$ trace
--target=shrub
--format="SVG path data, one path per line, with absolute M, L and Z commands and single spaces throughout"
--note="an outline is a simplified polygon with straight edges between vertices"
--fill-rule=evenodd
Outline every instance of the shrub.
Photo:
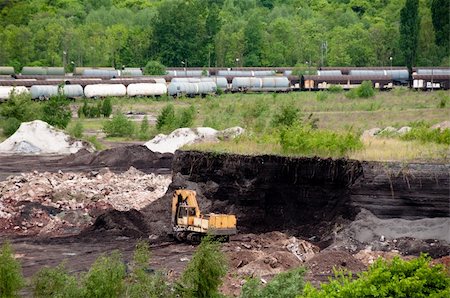
M 21 125 L 21 121 L 13 117 L 6 119 L 3 124 L 3 134 L 8 137 L 15 133 L 20 126 Z
M 81 297 L 81 292 L 78 286 L 77 279 L 73 276 L 69 275 L 64 268 L 64 264 L 61 264 L 54 268 L 44 268 L 40 270 L 33 276 L 32 283 L 32 288 L 34 297 L 43 297 L 41 298 L 50 297 L 65 297 L 69 298 L 76 297 Z
M 135 129 L 135 126 L 133 122 L 128 119 L 127 118 L 127 117 L 122 114 L 119 113 L 114 115 L 112 119 L 104 123 L 103 127 L 103 131 L 105 132 L 108 137 L 132 137 L 134 133 Z
M 379 259 L 371 266 L 368 271 L 360 274 L 358 279 L 354 280 L 352 275 L 342 271 L 335 274 L 335 278 L 328 283 L 321 285 L 321 289 L 316 289 L 309 284 L 306 286 L 302 297 L 312 298 L 329 297 L 355 297 L 353 298 L 363 297 L 449 297 L 450 293 L 450 279 L 442 265 L 430 266 L 430 259 L 422 254 L 420 257 L 409 261 L 404 261 L 397 257 L 390 261 Z
M 101 113 L 105 118 L 109 118 L 112 113 L 112 105 L 111 100 L 110 98 L 106 98 L 105 100 L 104 98 L 101 108 Z
M 291 105 L 284 105 L 279 112 L 275 114 L 272 121 L 272 125 L 275 127 L 282 127 L 280 126 L 288 127 L 293 125 L 298 122 L 299 118 L 299 110 Z
M 177 291 L 180 296 L 185 297 L 207 298 L 212 297 L 218 297 L 219 295 L 218 289 L 222 282 L 222 278 L 225 276 L 227 268 L 225 262 L 225 255 L 221 252 L 219 243 L 212 241 L 210 237 L 205 237 L 198 247 L 192 259 L 188 264 L 180 279 L 180 281 L 177 285 Z
M 158 131 L 165 130 L 171 130 L 176 127 L 176 123 L 175 110 L 173 104 L 168 104 L 162 109 L 160 113 L 157 117 L 156 127 Z
M 371 81 L 363 81 L 359 87 L 357 89 L 356 87 L 358 97 L 363 98 L 367 98 L 372 97 L 375 95 L 375 91 L 373 87 L 373 85 Z
M 413 140 L 417 140 L 424 143 L 433 143 L 450 145 L 450 129 L 446 129 L 442 130 L 438 129 L 432 129 L 425 126 L 412 127 L 412 128 L 409 132 L 399 137 L 403 140 L 407 140 L 408 141 Z
M 53 126 L 58 127 L 63 129 L 66 128 L 72 117 L 72 113 L 69 105 L 69 101 L 63 94 L 59 94 L 51 97 L 48 101 L 44 103 L 42 120 Z
M 176 122 L 178 122 L 177 126 L 180 127 L 191 127 L 193 124 L 195 119 L 195 115 L 196 111 L 193 105 L 192 105 L 188 108 L 186 108 L 181 111 L 180 119 Z
M 163 64 L 158 61 L 149 61 L 146 65 L 144 69 L 144 74 L 149 75 L 165 75 L 166 73 L 166 68 Z
M 148 117 L 146 116 L 144 116 L 143 121 L 142 119 L 139 131 L 139 136 L 138 134 L 139 139 L 144 140 L 148 140 L 149 136 L 149 128 Z
M 19 262 L 13 257 L 13 251 L 11 246 L 9 242 L 5 242 L 1 247 L 0 256 L 0 297 L 16 297 L 18 292 L 24 284 L 24 280 L 21 273 L 21 266 Z
M 329 92 L 332 93 L 339 93 L 343 91 L 343 87 L 340 85 L 331 85 L 328 89 Z
M 259 298 L 272 297 L 295 298 L 298 294 L 302 292 L 304 287 L 304 280 L 305 268 L 297 268 L 292 270 L 278 274 L 268 283 L 263 288 L 260 281 L 254 278 L 249 279 L 244 285 L 242 289 L 241 296 L 243 298 Z
M 125 266 L 118 251 L 114 251 L 110 256 L 102 256 L 97 259 L 84 278 L 84 290 L 83 297 L 120 297 L 124 290 Z
M 295 126 L 283 129 L 280 133 L 280 142 L 282 149 L 285 153 L 302 154 L 302 155 L 315 156 L 315 155 L 329 157 L 329 156 L 338 157 L 344 156 L 349 152 L 360 149 L 363 147 L 362 143 L 358 137 L 351 133 L 340 134 L 329 131 L 314 130 L 307 126 L 303 126 L 295 125 Z
M 81 138 L 83 136 L 84 128 L 83 124 L 81 122 L 77 122 L 74 126 L 70 127 L 68 133 L 75 138 Z
M 317 93 L 316 96 L 316 100 L 321 101 L 325 101 L 328 97 L 328 93 L 326 92 L 321 91 Z
M 39 109 L 36 109 L 36 105 L 32 101 L 30 93 L 21 93 L 17 94 L 13 92 L 10 96 L 8 100 L 0 105 L 0 116 L 3 116 L 5 118 L 15 118 L 22 122 L 32 121 L 39 118 Z
M 129 297 L 148 297 L 152 298 L 163 297 L 170 297 L 172 293 L 167 280 L 163 272 L 158 271 L 156 272 L 151 272 L 148 267 L 150 256 L 150 252 L 148 243 L 141 241 L 137 243 L 133 258 L 132 271 L 130 275 L 126 296 Z

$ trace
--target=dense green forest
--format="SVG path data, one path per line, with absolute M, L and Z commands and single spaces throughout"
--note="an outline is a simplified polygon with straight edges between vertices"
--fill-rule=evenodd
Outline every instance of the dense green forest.
M 18 71 L 23 65 L 46 66 L 59 66 L 66 65 L 87 66 L 142 67 L 150 60 L 158 60 L 168 66 L 280 66 L 309 65 L 318 66 L 390 66 L 392 56 L 392 65 L 405 65 L 400 39 L 400 12 L 406 0 L 165 0 L 0 0 L 0 65 L 14 66 Z M 449 44 L 450 29 L 449 20 L 450 0 L 419 0 L 419 30 L 417 54 L 414 64 L 418 66 L 446 66 L 450 65 Z

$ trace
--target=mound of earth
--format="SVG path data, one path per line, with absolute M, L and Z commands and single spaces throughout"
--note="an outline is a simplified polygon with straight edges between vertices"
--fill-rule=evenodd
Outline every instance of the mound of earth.
M 157 135 L 151 140 L 144 144 L 149 149 L 154 152 L 167 153 L 174 153 L 178 149 L 186 145 L 205 142 L 216 142 L 222 139 L 226 139 L 233 138 L 243 133 L 244 129 L 240 127 L 229 128 L 222 131 L 218 131 L 212 128 L 206 127 L 199 127 L 195 129 L 187 128 L 178 128 L 168 135 L 162 134 Z
M 147 172 L 153 169 L 170 169 L 173 157 L 173 155 L 169 153 L 164 154 L 150 151 L 147 147 L 140 145 L 133 145 L 131 146 L 119 147 L 92 153 L 86 150 L 81 150 L 74 154 L 68 156 L 61 160 L 62 163 L 75 166 L 84 165 L 88 165 L 94 168 L 105 167 L 116 170 L 125 170 L 132 166 L 137 169 Z
M 34 120 L 36 121 L 22 123 L 17 131 L 10 137 L 0 144 L 0 153 L 17 154 L 68 154 L 75 153 L 82 149 L 89 151 L 94 151 L 91 145 L 85 142 L 73 139 L 73 138 L 43 121 L 39 120 Z
M 127 172 L 116 174 L 105 168 L 98 172 L 84 173 L 63 172 L 55 173 L 43 173 L 35 172 L 9 178 L 5 181 L 0 182 L 0 234 L 25 235 L 44 235 L 49 236 L 74 235 L 91 226 L 97 217 L 109 210 L 129 211 L 134 214 L 139 212 L 130 210 L 143 208 L 163 195 L 171 181 L 172 177 L 152 174 L 146 174 L 131 167 Z M 114 220 L 120 220 L 117 216 Z

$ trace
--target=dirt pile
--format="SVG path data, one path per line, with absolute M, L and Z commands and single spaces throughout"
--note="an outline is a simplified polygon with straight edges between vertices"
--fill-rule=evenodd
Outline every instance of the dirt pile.
M 227 254 L 229 261 L 229 270 L 223 288 L 225 294 L 234 295 L 238 294 L 247 277 L 253 277 L 268 280 L 277 274 L 302 265 L 320 252 L 318 247 L 308 242 L 280 232 L 270 232 L 262 234 L 239 234 L 233 237 L 232 241 L 223 245 L 223 249 Z
M 233 138 L 243 133 L 244 129 L 240 127 L 234 127 L 226 129 L 222 131 L 218 131 L 212 128 L 206 127 L 199 127 L 194 129 L 188 128 L 178 128 L 168 135 L 162 134 L 157 135 L 151 140 L 144 144 L 149 149 L 154 152 L 167 153 L 174 153 L 178 149 L 186 145 L 204 142 L 216 142 L 222 139 L 228 139 Z
M 75 154 L 70 155 L 62 159 L 61 162 L 74 167 L 88 165 L 94 168 L 108 167 L 113 170 L 125 170 L 132 166 L 137 169 L 147 172 L 152 171 L 157 171 L 163 169 L 170 169 L 173 157 L 173 155 L 169 153 L 164 153 L 166 154 L 151 152 L 147 147 L 140 145 L 132 145 L 105 150 L 98 152 L 92 153 L 86 150 L 81 150 Z
M 116 174 L 105 168 L 99 171 L 93 171 L 89 173 L 75 173 L 71 172 L 45 173 L 34 172 L 8 178 L 6 181 L 0 182 L 0 210 L 1 234 L 30 235 L 63 235 L 79 233 L 83 229 L 91 225 L 96 217 L 108 210 L 126 211 L 132 209 L 141 209 L 163 195 L 171 181 L 170 176 L 166 176 L 150 174 L 145 174 L 133 168 L 121 174 Z
M 89 144 L 85 142 L 73 139 L 62 131 L 56 129 L 52 126 L 40 120 L 34 120 L 36 121 L 22 123 L 17 131 L 9 138 L 0 144 L 0 153 L 17 154 L 69 154 L 74 153 L 82 149 L 93 151 L 93 147 Z

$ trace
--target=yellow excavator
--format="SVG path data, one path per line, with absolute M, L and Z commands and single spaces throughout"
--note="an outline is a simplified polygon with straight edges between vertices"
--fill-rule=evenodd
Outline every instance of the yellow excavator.
M 196 191 L 181 189 L 174 192 L 172 199 L 172 219 L 173 235 L 175 239 L 181 242 L 187 241 L 189 242 L 196 243 L 200 242 L 202 236 L 207 235 L 218 236 L 228 241 L 230 235 L 233 235 L 237 233 L 236 225 L 237 221 L 235 215 L 217 214 L 212 213 L 205 215 L 201 214 L 196 197 Z

